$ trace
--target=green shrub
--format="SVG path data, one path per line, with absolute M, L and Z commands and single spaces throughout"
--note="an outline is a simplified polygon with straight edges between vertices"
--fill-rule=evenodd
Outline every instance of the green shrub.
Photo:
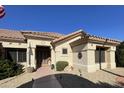
M 23 66 L 22 65 L 15 63 L 17 62 L 12 62 L 8 60 L 0 59 L 0 80 L 3 79 L 17 75 L 21 74 L 23 72 L 23 68 L 22 70 Z
M 51 66 L 51 69 L 54 69 L 55 67 L 53 63 Z
M 124 42 L 121 43 L 121 44 L 117 46 L 116 53 L 116 65 L 119 67 L 124 67 Z
M 58 61 L 56 64 L 56 70 L 59 71 L 63 71 L 66 66 L 68 66 L 68 62 L 64 61 Z

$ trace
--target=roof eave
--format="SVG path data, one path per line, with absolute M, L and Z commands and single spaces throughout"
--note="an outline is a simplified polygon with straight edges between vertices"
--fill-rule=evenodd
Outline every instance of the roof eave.
M 65 36 L 54 40 L 50 43 L 53 44 L 55 44 L 59 42 L 70 38 L 70 39 L 74 37 L 81 36 L 82 34 L 85 35 L 87 34 L 82 30 L 81 29 L 75 32 Z

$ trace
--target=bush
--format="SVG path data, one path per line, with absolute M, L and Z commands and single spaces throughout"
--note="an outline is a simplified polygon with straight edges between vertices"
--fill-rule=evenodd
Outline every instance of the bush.
M 23 68 L 22 70 L 23 66 L 22 65 L 15 63 L 17 62 L 12 62 L 8 60 L 0 59 L 0 80 L 3 79 L 17 75 L 21 74 L 23 72 Z
M 124 42 L 121 43 L 121 44 L 117 46 L 116 55 L 116 65 L 119 67 L 124 67 Z
M 68 62 L 64 61 L 58 61 L 56 64 L 56 70 L 59 71 L 63 71 L 66 66 L 68 66 Z

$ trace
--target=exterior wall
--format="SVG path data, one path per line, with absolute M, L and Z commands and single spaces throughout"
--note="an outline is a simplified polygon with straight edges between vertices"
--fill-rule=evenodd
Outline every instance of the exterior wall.
M 27 46 L 27 43 L 24 43 L 12 42 L 3 41 L 2 43 L 2 47 L 5 48 L 25 48 L 26 50 Z M 27 62 L 20 62 L 18 63 L 24 65 L 24 69 L 27 65 Z
M 56 60 L 56 55 L 55 51 L 53 47 L 51 47 L 51 64 L 55 64 Z
M 65 61 L 69 62 L 69 65 L 72 66 L 73 64 L 73 53 L 72 49 L 70 45 L 70 43 L 79 39 L 80 38 L 82 37 L 77 37 L 68 41 L 62 42 L 58 42 L 55 47 L 54 51 L 55 55 L 55 60 L 54 58 L 55 62 L 53 63 L 56 63 L 58 61 Z M 62 54 L 62 50 L 63 48 L 67 48 L 68 53 L 66 54 Z
M 35 70 L 36 68 L 36 54 L 35 49 L 36 51 L 36 46 L 50 46 L 51 48 L 50 42 L 52 41 L 48 40 L 40 40 L 32 39 L 28 39 L 27 42 L 27 67 L 34 67 Z
M 80 69 L 84 71 L 91 72 L 95 72 L 95 71 L 100 69 L 100 65 L 99 63 L 95 63 L 95 54 L 96 46 L 103 46 L 102 44 L 90 43 L 86 43 L 88 44 L 83 44 L 73 47 L 73 57 L 74 69 L 75 67 L 78 71 Z M 116 68 L 115 59 L 115 53 L 116 47 L 111 45 L 104 45 L 104 47 L 108 47 L 108 49 L 109 50 L 105 51 L 105 62 L 103 63 L 101 63 L 101 67 L 102 69 L 107 68 L 112 68 L 110 69 Z M 78 59 L 78 53 L 81 52 L 82 54 L 83 55 L 81 59 Z
M 73 65 L 75 69 L 80 70 L 78 69 L 85 71 L 87 71 L 87 54 L 86 50 L 87 48 L 87 44 L 83 44 L 81 45 L 80 45 L 73 47 Z M 80 59 L 78 58 L 78 54 L 79 52 L 82 53 L 82 58 Z
M 2 42 L 2 46 L 5 48 L 27 48 L 27 43 L 23 43 L 11 42 Z
M 27 62 L 20 62 L 19 64 L 25 65 L 23 66 L 25 67 L 32 67 L 36 68 L 36 58 L 35 54 L 36 56 L 35 51 L 37 45 L 42 46 L 50 46 L 51 48 L 50 42 L 52 41 L 48 40 L 39 40 L 33 39 L 29 39 L 28 38 L 27 43 L 23 43 L 13 42 L 4 42 L 6 41 L 2 42 L 3 49 L 4 48 L 26 48 L 27 50 Z
M 109 60 L 108 65 L 109 63 L 109 68 L 113 69 L 116 68 L 115 55 L 116 47 L 113 46 L 112 45 L 108 51 Z
M 103 63 L 101 63 L 101 67 L 102 69 L 107 68 L 116 68 L 115 57 L 116 46 L 108 45 L 99 44 L 93 43 L 88 43 L 88 47 L 88 51 L 92 51 L 90 50 L 89 49 L 93 49 L 94 50 L 94 54 L 93 51 L 91 54 L 91 52 L 88 54 L 89 58 L 88 57 L 89 61 L 87 62 L 92 64 L 92 66 L 88 68 L 88 72 L 93 72 L 100 69 L 100 64 L 99 63 L 95 63 L 95 52 L 96 46 L 99 46 L 108 47 L 108 50 L 105 51 L 105 62 Z M 89 62 L 91 61 L 94 63 Z M 107 66 L 110 65 L 109 67 Z M 91 58 L 92 56 L 92 60 Z M 90 66 L 89 64 L 88 66 Z
M 27 43 L 8 42 L 1 42 L 4 49 L 5 48 L 27 48 L 27 62 L 19 63 L 22 64 L 26 67 L 32 67 L 36 68 L 36 46 L 49 46 L 51 49 L 51 63 L 54 64 L 58 61 L 65 61 L 69 62 L 69 65 L 74 67 L 79 70 L 80 69 L 89 72 L 96 72 L 94 71 L 99 70 L 99 66 L 100 66 L 98 63 L 95 63 L 95 54 L 96 46 L 102 46 L 110 48 L 105 52 L 105 63 L 101 63 L 101 66 L 103 68 L 112 68 L 110 69 L 116 68 L 115 59 L 115 55 L 116 47 L 111 45 L 106 45 L 94 43 L 90 43 L 82 44 L 77 46 L 71 47 L 70 43 L 71 43 L 81 38 L 80 36 L 79 36 L 75 38 L 64 42 L 58 42 L 55 46 L 55 48 L 52 47 L 50 43 L 52 41 L 48 40 L 43 40 L 29 39 L 28 38 Z M 62 54 L 62 50 L 63 48 L 67 48 L 68 52 L 68 54 Z M 78 59 L 78 53 L 81 52 L 82 54 L 82 58 L 80 59 Z

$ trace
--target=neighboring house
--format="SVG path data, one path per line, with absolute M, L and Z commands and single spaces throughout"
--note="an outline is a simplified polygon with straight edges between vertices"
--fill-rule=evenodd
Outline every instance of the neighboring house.
M 65 61 L 69 62 L 69 65 L 73 67 L 75 68 L 73 69 L 78 69 L 83 70 L 89 72 L 94 72 L 97 70 L 104 68 L 112 68 L 110 69 L 116 68 L 115 59 L 115 55 L 116 47 L 120 42 L 115 40 L 99 37 L 92 35 L 88 34 L 82 30 L 81 29 L 75 32 L 68 35 L 63 35 L 58 33 L 50 32 L 42 32 L 22 31 L 16 31 L 1 29 L 0 32 L 0 49 L 2 54 L 1 56 L 12 61 L 23 64 L 26 67 L 32 67 L 35 69 L 36 69 L 45 65 L 57 64 L 56 63 L 56 62 L 61 61 Z

